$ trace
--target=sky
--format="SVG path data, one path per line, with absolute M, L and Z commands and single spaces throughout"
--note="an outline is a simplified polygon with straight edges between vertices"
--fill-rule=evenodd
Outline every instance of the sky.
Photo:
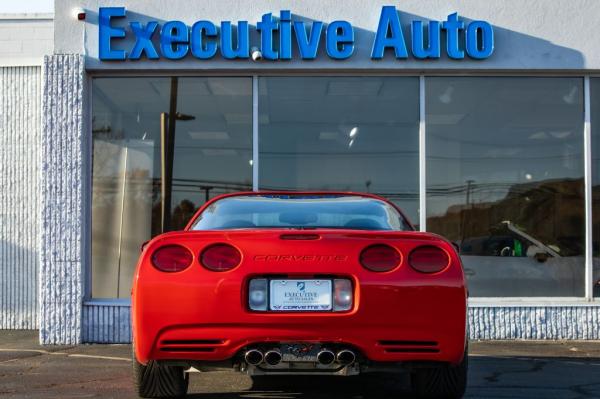
M 52 13 L 54 10 L 54 0 L 0 0 L 0 13 Z

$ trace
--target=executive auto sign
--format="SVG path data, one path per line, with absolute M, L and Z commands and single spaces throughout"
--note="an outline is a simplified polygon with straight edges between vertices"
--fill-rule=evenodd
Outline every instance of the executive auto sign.
M 211 59 L 219 53 L 225 59 L 244 59 L 250 57 L 252 47 L 249 21 L 238 21 L 235 25 L 230 21 L 222 21 L 218 24 L 205 20 L 199 20 L 190 27 L 181 21 L 167 21 L 161 25 L 156 21 L 130 21 L 126 24 L 115 25 L 116 20 L 127 19 L 126 7 L 100 7 L 99 12 L 99 59 L 116 61 L 148 59 L 155 60 L 163 58 L 174 60 L 181 59 L 189 55 L 201 60 Z M 406 59 L 411 56 L 417 59 L 439 59 L 443 52 L 449 59 L 487 59 L 494 51 L 494 34 L 492 25 L 485 21 L 466 21 L 460 18 L 457 13 L 450 14 L 445 21 L 429 21 L 413 20 L 410 24 L 410 35 L 406 35 L 402 29 L 399 11 L 393 6 L 383 6 L 372 45 L 371 59 L 382 59 L 388 53 L 398 59 Z M 281 10 L 277 19 L 270 13 L 264 14 L 255 28 L 260 37 L 260 43 L 255 43 L 264 60 L 292 60 L 293 42 L 296 46 L 299 58 L 305 60 L 316 59 L 320 45 L 324 45 L 327 56 L 333 59 L 342 60 L 353 56 L 355 44 L 355 31 L 350 22 L 342 20 L 333 21 L 327 24 L 321 21 L 306 22 L 294 19 L 294 15 L 288 10 Z M 134 38 L 134 44 L 129 48 L 123 48 L 123 39 L 127 37 Z

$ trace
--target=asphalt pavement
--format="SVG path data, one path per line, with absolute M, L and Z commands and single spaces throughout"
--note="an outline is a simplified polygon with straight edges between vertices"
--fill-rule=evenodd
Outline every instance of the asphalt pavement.
M 37 332 L 25 331 L 0 331 L 0 398 L 135 398 L 131 380 L 130 345 L 84 345 L 72 347 L 37 346 Z M 496 341 L 492 342 L 471 342 L 469 384 L 466 398 L 536 398 L 551 399 L 600 398 L 600 342 L 589 341 L 569 342 Z M 232 372 L 191 373 L 189 396 L 192 399 L 237 399 L 244 398 L 261 399 L 333 399 L 350 398 L 354 399 L 411 398 L 406 378 L 390 379 L 374 378 L 368 381 L 338 377 L 312 377 L 279 379 L 253 387 L 251 379 L 244 375 Z

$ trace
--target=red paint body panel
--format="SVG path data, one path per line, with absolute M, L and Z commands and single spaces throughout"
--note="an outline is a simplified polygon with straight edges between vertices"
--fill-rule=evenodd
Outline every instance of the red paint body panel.
M 218 361 L 230 359 L 246 346 L 266 342 L 335 342 L 353 346 L 365 357 L 373 361 L 442 361 L 456 364 L 462 359 L 465 347 L 467 290 L 460 260 L 452 245 L 441 237 L 429 233 L 327 229 L 296 230 L 284 229 L 242 229 L 217 231 L 186 231 L 163 234 L 148 243 L 141 254 L 134 280 L 132 295 L 133 332 L 137 359 L 143 363 L 152 360 L 185 360 Z M 347 277 L 354 282 L 354 305 L 349 312 L 291 313 L 255 312 L 247 308 L 248 280 L 253 277 L 276 275 L 290 277 Z M 187 247 L 195 256 L 192 265 L 184 271 L 173 273 L 159 272 L 150 262 L 150 256 L 158 247 L 174 243 Z M 228 272 L 211 272 L 198 262 L 199 253 L 207 246 L 216 243 L 230 243 L 242 253 L 241 264 Z M 391 272 L 378 273 L 367 270 L 359 264 L 359 254 L 366 246 L 382 243 L 392 246 L 402 254 L 401 264 Z M 407 264 L 409 251 L 421 245 L 435 245 L 446 251 L 451 260 L 446 270 L 433 274 L 418 273 Z M 280 235 L 290 233 L 319 234 L 318 240 L 281 240 Z M 424 341 L 437 343 L 426 350 L 417 343 Z M 405 341 L 386 346 L 382 341 Z M 263 193 L 242 193 L 249 196 Z

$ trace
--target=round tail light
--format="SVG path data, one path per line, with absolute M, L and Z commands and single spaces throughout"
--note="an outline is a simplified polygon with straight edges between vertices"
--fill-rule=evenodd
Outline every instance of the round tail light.
M 231 270 L 241 263 L 241 255 L 239 251 L 231 245 L 225 244 L 215 244 L 208 247 L 201 253 L 200 260 L 202 265 L 209 270 L 219 272 Z
M 165 272 L 179 272 L 189 267 L 193 260 L 193 254 L 186 248 L 182 246 L 172 244 L 174 245 L 166 245 L 155 250 L 151 257 L 151 262 L 156 269 Z
M 397 267 L 400 263 L 401 257 L 397 250 L 387 245 L 382 244 L 378 244 L 367 247 L 360 253 L 360 263 L 365 268 L 375 272 L 387 272 Z
M 412 251 L 409 256 L 409 263 L 412 268 L 421 273 L 436 273 L 442 271 L 448 266 L 450 259 L 447 253 L 440 248 L 433 246 L 421 246 Z

